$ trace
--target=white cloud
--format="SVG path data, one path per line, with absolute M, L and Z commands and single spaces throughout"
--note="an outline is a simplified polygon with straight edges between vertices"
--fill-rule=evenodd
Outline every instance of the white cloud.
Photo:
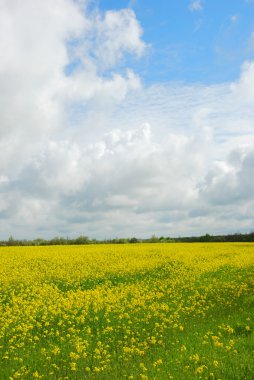
M 97 22 L 97 15 L 89 15 L 83 14 L 76 3 L 70 0 L 46 1 L 42 4 L 39 0 L 32 1 L 27 0 L 21 3 L 17 1 L 3 1 L 0 19 L 1 31 L 0 50 L 5 53 L 1 55 L 0 70 L 1 138 L 1 155 L 6 158 L 1 160 L 0 169 L 5 171 L 10 169 L 15 171 L 27 163 L 28 155 L 23 154 L 22 150 L 28 150 L 29 156 L 35 154 L 42 141 L 66 128 L 69 120 L 68 113 L 75 108 L 80 110 L 88 107 L 88 102 L 96 104 L 103 103 L 108 108 L 118 102 L 123 100 L 128 91 L 139 86 L 139 78 L 129 70 L 126 74 L 119 74 L 111 71 L 110 75 L 106 77 L 98 74 L 98 70 L 104 58 L 109 63 L 106 54 L 111 54 L 112 64 L 117 63 L 117 54 L 122 55 L 125 51 L 139 55 L 145 46 L 140 40 L 141 29 L 135 19 L 133 12 L 129 10 L 117 12 L 106 13 L 105 18 Z M 72 64 L 75 59 L 80 59 L 80 67 L 70 76 L 65 76 L 65 67 Z M 117 36 L 117 41 L 110 47 L 110 39 L 115 32 Z M 74 39 L 75 43 L 73 49 L 68 49 L 67 43 Z M 98 35 L 99 42 L 90 41 L 94 34 Z
M 2 1 L 0 17 L 0 89 L 0 228 L 3 239 L 11 235 L 19 237 L 86 234 L 100 238 L 119 236 L 148 236 L 153 233 L 171 235 L 228 231 L 251 228 L 252 219 L 253 135 L 254 108 L 249 106 L 253 99 L 253 62 L 245 63 L 238 81 L 231 84 L 213 85 L 196 85 L 170 84 L 145 87 L 137 74 L 127 67 L 129 54 L 139 58 L 145 49 L 141 28 L 133 11 L 127 10 L 88 13 L 85 6 L 71 0 L 44 1 L 34 0 L 14 1 Z
M 253 143 L 243 147 L 231 151 L 229 156 L 226 160 L 215 162 L 214 167 L 207 174 L 204 182 L 201 187 L 201 193 L 205 200 L 214 204 L 224 205 L 229 204 L 237 206 L 240 203 L 253 200 L 254 176 L 254 145 Z
M 203 2 L 202 0 L 195 0 L 191 2 L 189 6 L 190 11 L 194 12 L 197 11 L 201 11 L 203 8 L 204 7 Z
M 238 101 L 250 103 L 254 103 L 254 85 L 253 87 L 254 79 L 254 62 L 252 61 L 246 61 L 242 66 L 242 70 L 240 78 L 238 82 L 232 84 L 232 90 L 236 97 L 237 97 Z
M 100 64 L 106 65 L 106 67 L 114 65 L 121 59 L 126 52 L 130 53 L 134 53 L 139 56 L 143 53 L 145 46 L 141 39 L 142 34 L 142 30 L 137 20 L 134 12 L 130 9 L 125 9 L 118 11 L 107 11 L 103 18 L 98 17 L 97 24 L 97 41 L 96 57 Z

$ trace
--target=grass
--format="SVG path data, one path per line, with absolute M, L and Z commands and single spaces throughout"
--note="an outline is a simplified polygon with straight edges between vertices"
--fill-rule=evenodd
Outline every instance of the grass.
M 0 352 L 1 358 L 0 379 L 77 379 L 136 379 L 174 379 L 179 380 L 192 379 L 253 380 L 254 366 L 253 357 L 254 271 L 253 244 L 238 244 L 234 243 L 210 244 L 169 244 L 103 245 L 76 247 L 20 247 L 0 249 Z

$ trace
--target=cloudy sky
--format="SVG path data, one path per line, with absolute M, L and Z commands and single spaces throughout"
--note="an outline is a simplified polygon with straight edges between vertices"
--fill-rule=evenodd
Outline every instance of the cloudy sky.
M 157 0 L 0 0 L 0 239 L 5 239 L 12 235 L 16 238 L 28 238 L 62 236 L 75 237 L 82 234 L 97 238 L 166 236 L 174 236 L 246 232 L 254 231 L 254 1 L 250 0 Z

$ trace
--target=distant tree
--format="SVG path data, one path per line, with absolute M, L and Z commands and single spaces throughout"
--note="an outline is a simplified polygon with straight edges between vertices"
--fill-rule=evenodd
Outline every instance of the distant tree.
M 118 244 L 124 244 L 128 243 L 128 239 L 124 238 L 118 238 L 117 241 Z
M 130 238 L 129 241 L 131 243 L 138 243 L 139 241 L 137 238 L 133 237 L 134 238 Z
M 87 236 L 81 235 L 75 239 L 74 240 L 74 244 L 81 244 L 79 245 L 85 244 L 89 244 L 89 238 Z
M 12 235 L 11 234 L 8 240 L 7 245 L 12 246 L 16 245 L 16 241 Z
M 203 242 L 207 242 L 212 241 L 212 236 L 207 233 L 207 234 L 204 235 L 200 237 L 200 241 Z
M 47 241 L 41 238 L 36 238 L 38 239 L 34 239 L 32 242 L 32 245 L 38 246 L 45 245 L 48 243 Z
M 149 242 L 154 243 L 155 243 L 159 242 L 159 238 L 155 235 L 152 235 L 149 240 Z

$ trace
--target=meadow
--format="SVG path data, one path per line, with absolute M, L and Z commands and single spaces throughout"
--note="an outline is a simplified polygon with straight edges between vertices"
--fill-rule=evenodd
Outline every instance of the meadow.
M 32 247 L 0 247 L 0 380 L 27 379 L 64 380 L 101 379 L 128 380 L 173 379 L 218 379 L 216 380 L 254 379 L 253 342 L 254 290 L 254 243 L 199 243 L 195 244 L 174 243 L 170 244 L 136 244 Z

